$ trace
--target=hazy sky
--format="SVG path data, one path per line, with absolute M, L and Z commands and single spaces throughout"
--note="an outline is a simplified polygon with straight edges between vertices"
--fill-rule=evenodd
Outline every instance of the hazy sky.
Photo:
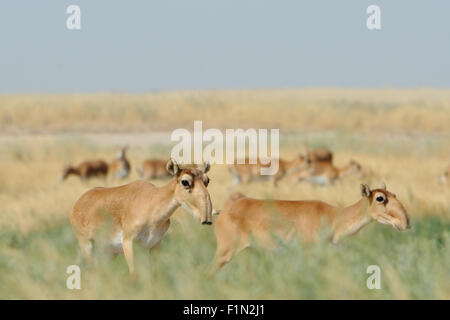
M 177 89 L 296 87 L 313 86 L 379 87 L 431 86 L 450 87 L 450 0 L 444 0 L 290 0 L 265 1 L 261 0 L 112 0 L 1 0 L 0 5 L 0 92 L 94 92 L 99 91 L 140 92 Z M 371 3 L 381 6 L 382 31 L 369 31 L 366 26 L 366 9 Z M 66 28 L 66 9 L 71 3 L 81 6 L 81 31 L 71 31 Z

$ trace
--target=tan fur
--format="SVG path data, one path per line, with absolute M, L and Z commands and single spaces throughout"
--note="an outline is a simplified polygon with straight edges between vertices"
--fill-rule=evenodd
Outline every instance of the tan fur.
M 307 181 L 323 185 L 329 185 L 333 183 L 338 179 L 346 176 L 354 174 L 358 175 L 362 178 L 362 173 L 361 166 L 356 162 L 352 160 L 348 165 L 339 168 L 335 166 L 329 162 L 325 161 L 321 161 L 311 162 L 309 167 L 305 169 L 298 172 L 292 176 L 292 182 Z
M 94 243 L 101 243 L 106 250 L 116 255 L 123 252 L 131 274 L 135 274 L 134 267 L 132 245 L 134 238 L 149 249 L 159 245 L 170 224 L 170 217 L 177 208 L 181 206 L 195 216 L 203 224 L 212 224 L 212 207 L 210 197 L 206 187 L 209 179 L 205 173 L 210 169 L 208 164 L 203 171 L 196 169 L 181 169 L 173 159 L 167 163 L 167 169 L 174 178 L 163 187 L 157 187 L 148 182 L 140 180 L 122 186 L 109 188 L 94 188 L 83 194 L 75 204 L 70 214 L 70 221 L 78 239 L 82 252 L 88 260 L 91 255 Z
M 243 183 L 241 184 L 246 184 L 252 181 L 260 179 L 265 179 L 270 180 L 275 187 L 280 179 L 281 180 L 285 175 L 290 174 L 298 170 L 305 168 L 307 164 L 304 156 L 299 155 L 298 157 L 290 161 L 279 159 L 279 169 L 275 175 L 269 175 L 265 176 L 261 175 L 261 168 L 270 167 L 270 163 L 268 164 L 263 164 L 258 160 L 256 164 L 249 164 L 249 158 L 245 159 L 245 164 L 234 164 L 229 166 L 229 169 L 233 176 L 236 184 Z
M 147 159 L 142 162 L 142 163 L 137 169 L 138 172 L 141 177 L 142 178 L 146 180 L 160 178 L 169 178 L 170 174 L 166 171 L 166 161 L 157 159 Z
M 166 169 L 166 161 L 158 159 L 148 159 L 143 161 L 141 165 L 137 169 L 138 173 L 142 179 L 148 180 L 152 179 L 165 178 L 170 178 L 171 176 Z M 180 167 L 184 168 L 199 169 L 200 167 L 195 164 L 179 164 Z
M 227 202 L 224 208 L 220 213 L 215 224 L 215 232 L 217 243 L 216 252 L 211 271 L 216 271 L 229 261 L 235 253 L 249 246 L 251 237 L 264 247 L 272 249 L 275 245 L 273 235 L 288 241 L 297 236 L 306 242 L 317 241 L 320 230 L 330 230 L 330 241 L 336 244 L 342 237 L 355 234 L 366 225 L 373 221 L 392 225 L 396 230 L 404 230 L 410 227 L 409 217 L 403 206 L 393 193 L 386 190 L 385 186 L 371 191 L 367 185 L 362 185 L 362 199 L 353 205 L 343 208 L 335 207 L 320 201 L 299 201 L 265 200 L 247 198 L 241 194 L 233 194 Z M 381 197 L 384 201 L 380 202 Z
M 331 151 L 329 149 L 325 148 L 319 148 L 309 151 L 307 151 L 307 158 L 311 160 L 309 161 L 316 162 L 325 162 L 332 163 L 333 161 L 333 155 Z
M 129 161 L 126 156 L 127 147 L 123 147 L 119 149 L 119 152 L 118 157 L 109 164 L 109 172 L 111 176 L 112 177 L 120 179 L 125 179 L 129 175 L 131 168 L 130 162 Z
M 81 180 L 86 180 L 90 178 L 96 177 L 100 177 L 104 178 L 107 176 L 109 168 L 107 163 L 102 160 L 94 160 L 92 161 L 85 161 L 77 166 L 68 166 L 64 168 L 61 178 L 61 182 L 65 180 L 71 175 L 75 175 L 79 176 Z

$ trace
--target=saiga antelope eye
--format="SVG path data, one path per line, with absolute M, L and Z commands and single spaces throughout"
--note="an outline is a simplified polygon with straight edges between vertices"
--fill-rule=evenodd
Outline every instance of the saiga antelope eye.
M 182 185 L 187 188 L 190 187 L 190 184 L 188 180 L 184 179 L 181 181 L 181 183 Z
M 209 177 L 205 177 L 207 178 L 204 180 L 204 185 L 207 187 L 209 185 L 210 181 Z
M 377 202 L 384 202 L 384 197 L 380 196 L 379 195 L 376 199 Z

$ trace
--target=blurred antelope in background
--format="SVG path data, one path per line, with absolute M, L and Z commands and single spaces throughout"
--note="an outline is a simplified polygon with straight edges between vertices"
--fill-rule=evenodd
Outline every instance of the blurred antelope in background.
M 92 161 L 85 161 L 77 166 L 66 166 L 63 170 L 63 172 L 60 180 L 63 181 L 67 179 L 70 175 L 74 175 L 79 176 L 82 181 L 95 177 L 99 177 L 106 178 L 108 172 L 109 166 L 105 161 L 101 160 L 96 160 Z
M 167 170 L 173 178 L 169 183 L 161 187 L 157 187 L 149 182 L 140 180 L 122 186 L 109 188 L 95 188 L 83 194 L 75 204 L 70 214 L 70 221 L 77 237 L 82 252 L 86 259 L 91 258 L 94 242 L 103 244 L 106 251 L 112 253 L 114 257 L 118 254 L 124 253 L 131 275 L 135 274 L 133 251 L 132 245 L 134 240 L 139 241 L 142 245 L 150 250 L 159 245 L 170 224 L 170 218 L 174 211 L 180 206 L 190 213 L 203 224 L 212 224 L 212 207 L 209 193 L 207 187 L 209 180 L 206 174 L 210 167 L 207 163 L 202 170 L 182 168 L 172 159 L 167 162 Z
M 445 185 L 448 185 L 449 184 L 450 174 L 450 164 L 447 169 L 439 178 L 440 182 Z
M 282 179 L 285 175 L 291 174 L 296 171 L 306 168 L 306 163 L 304 155 L 300 155 L 294 159 L 290 161 L 279 159 L 279 168 L 276 174 L 272 175 L 261 175 L 261 168 L 269 168 L 271 163 L 265 164 L 261 163 L 258 158 L 256 164 L 250 164 L 248 158 L 245 159 L 245 164 L 234 164 L 229 166 L 229 169 L 234 179 L 234 184 L 246 184 L 252 181 L 263 180 L 270 180 L 274 186 L 277 186 L 278 181 Z
M 125 147 L 123 147 L 119 148 L 118 154 L 116 159 L 112 161 L 109 165 L 109 171 L 112 177 L 120 179 L 125 179 L 129 175 L 131 168 L 130 162 L 128 160 L 126 156 L 126 152 L 128 148 L 126 145 Z
M 333 161 L 333 154 L 329 149 L 325 148 L 319 148 L 312 150 L 309 149 L 305 143 L 306 155 L 307 159 L 308 159 L 312 162 L 325 162 L 332 163 Z
M 327 186 L 335 182 L 337 179 L 354 174 L 361 178 L 363 177 L 362 170 L 360 164 L 352 160 L 346 166 L 338 168 L 332 164 L 326 161 L 311 161 L 310 162 L 308 158 L 309 167 L 307 169 L 300 171 L 292 176 L 292 182 L 308 181 L 314 183 L 324 186 Z
M 330 242 L 337 244 L 343 237 L 354 235 L 365 226 L 373 221 L 390 225 L 398 231 L 403 231 L 411 227 L 409 217 L 401 202 L 397 199 L 395 194 L 388 191 L 384 183 L 380 188 L 371 190 L 368 185 L 362 184 L 361 189 L 362 199 L 352 205 L 342 208 L 335 207 L 321 201 L 299 201 L 265 200 L 248 198 L 239 193 L 232 195 L 225 205 L 224 209 L 220 211 L 215 224 L 215 233 L 217 244 L 215 256 L 210 271 L 214 272 L 230 261 L 235 253 L 250 246 L 250 236 L 265 248 L 274 249 L 275 245 L 273 236 L 277 236 L 286 241 L 290 241 L 296 236 L 307 242 L 318 241 L 320 230 L 328 230 Z
M 147 159 L 142 162 L 140 166 L 137 167 L 137 170 L 141 178 L 146 180 L 160 178 L 170 178 L 171 176 L 169 173 L 166 169 L 166 161 L 158 159 Z

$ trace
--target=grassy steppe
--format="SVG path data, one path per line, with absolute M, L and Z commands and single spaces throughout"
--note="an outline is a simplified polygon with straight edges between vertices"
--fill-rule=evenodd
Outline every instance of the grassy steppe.
M 65 286 L 67 275 L 65 271 L 69 264 L 79 264 L 77 243 L 66 220 L 29 233 L 25 236 L 18 236 L 14 231 L 2 229 L 0 251 L 0 298 L 51 299 L 57 298 L 68 299 L 246 299 L 449 299 L 450 285 L 448 279 L 450 232 L 450 221 L 432 217 L 415 220 L 413 232 L 401 234 L 380 225 L 371 225 L 356 237 L 349 239 L 338 246 L 331 246 L 321 242 L 304 252 L 295 243 L 281 246 L 279 250 L 269 253 L 259 248 L 243 251 L 213 279 L 206 279 L 205 272 L 215 250 L 213 234 L 210 229 L 195 223 L 189 216 L 187 220 L 176 219 L 163 243 L 162 250 L 151 257 L 140 246 L 135 246 L 138 276 L 137 282 L 130 281 L 124 257 L 120 256 L 112 264 L 98 258 L 95 266 L 82 266 L 82 290 L 68 290 Z M 381 290 L 369 290 L 366 286 L 366 267 L 375 264 L 381 267 L 382 286 Z
M 437 178 L 448 165 L 450 149 L 450 92 L 431 90 L 408 91 L 402 90 L 308 90 L 240 92 L 187 92 L 140 95 L 58 95 L 0 96 L 0 281 L 0 298 L 53 299 L 101 298 L 164 299 L 246 299 L 349 299 L 450 299 L 449 267 L 450 260 L 450 189 L 439 185 Z M 205 272 L 214 254 L 215 242 L 211 227 L 202 226 L 181 209 L 177 211 L 159 252 L 151 256 L 136 244 L 138 282 L 129 280 L 123 255 L 111 263 L 98 256 L 96 266 L 82 266 L 82 289 L 78 291 L 66 289 L 66 266 L 80 263 L 78 246 L 67 219 L 71 206 L 84 191 L 98 185 L 115 185 L 138 179 L 134 166 L 147 157 L 167 158 L 172 145 L 154 138 L 153 128 L 168 133 L 179 126 L 191 129 L 195 119 L 203 119 L 204 127 L 243 128 L 280 127 L 280 157 L 290 159 L 303 150 L 303 142 L 307 141 L 311 147 L 324 146 L 334 150 L 336 166 L 343 166 L 352 158 L 361 164 L 365 173 L 364 181 L 350 176 L 328 188 L 304 184 L 291 185 L 286 178 L 277 189 L 266 183 L 256 183 L 236 188 L 231 187 L 231 177 L 225 166 L 212 166 L 210 191 L 214 207 L 221 208 L 229 192 L 239 190 L 250 196 L 286 199 L 319 199 L 337 205 L 349 205 L 360 199 L 359 184 L 363 181 L 376 187 L 382 179 L 404 204 L 411 216 L 413 229 L 400 233 L 387 226 L 373 223 L 336 247 L 323 242 L 306 249 L 296 243 L 284 244 L 275 252 L 268 252 L 256 247 L 241 253 L 212 280 L 205 277 Z M 133 168 L 132 174 L 125 182 L 93 180 L 83 184 L 74 176 L 61 185 L 58 181 L 63 165 L 91 158 L 114 159 L 116 144 L 131 144 L 129 155 Z M 366 286 L 366 267 L 374 264 L 379 265 L 382 273 L 382 290 L 369 290 Z M 85 132 L 115 132 L 119 134 L 97 139 Z M 126 133 L 140 131 L 145 130 L 139 139 Z M 159 186 L 167 181 L 152 181 Z
M 233 91 L 193 91 L 163 92 L 148 94 L 107 93 L 103 94 L 5 95 L 0 96 L 0 131 L 10 133 L 35 132 L 139 132 L 151 130 L 164 130 L 181 127 L 192 128 L 193 120 L 202 119 L 205 127 L 222 128 L 248 127 L 263 128 L 281 128 L 286 131 L 311 131 L 340 130 L 366 132 L 377 130 L 392 132 L 428 132 L 449 133 L 450 113 L 450 90 L 424 89 L 381 89 L 375 90 L 363 89 L 359 90 L 347 89 L 312 89 Z

